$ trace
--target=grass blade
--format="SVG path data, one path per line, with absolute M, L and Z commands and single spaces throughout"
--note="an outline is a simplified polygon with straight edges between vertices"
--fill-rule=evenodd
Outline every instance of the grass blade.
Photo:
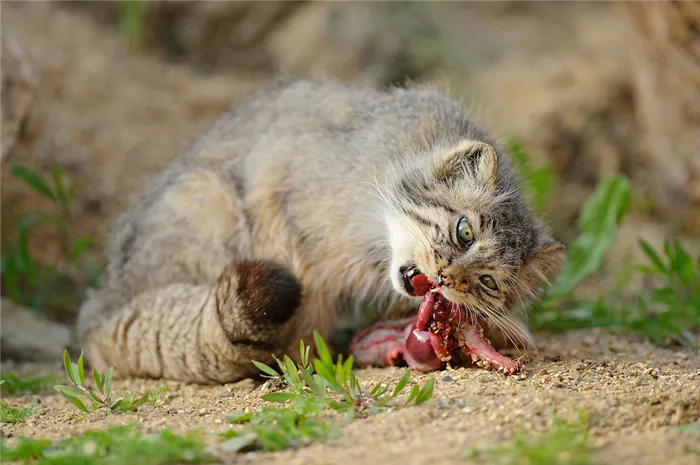
M 113 373 L 113 368 L 110 368 L 104 378 L 104 394 L 106 398 L 106 401 L 109 402 L 111 398 L 111 385 Z
M 53 191 L 38 174 L 22 166 L 14 166 L 11 171 L 14 176 L 24 181 L 28 185 L 41 194 L 56 203 L 57 199 Z
M 83 391 L 76 387 L 72 386 L 57 385 L 53 387 L 56 391 L 67 397 L 72 396 L 82 396 L 86 394 Z
M 332 358 L 325 342 L 318 332 L 314 331 L 313 335 L 316 347 L 316 350 L 321 360 L 324 364 L 328 366 L 332 366 L 333 364 Z
M 87 408 L 81 400 L 75 397 L 69 396 L 66 395 L 65 398 L 78 408 L 81 411 L 86 413 L 90 411 Z
M 395 398 L 405 387 L 410 379 L 410 369 L 407 369 L 406 371 L 395 388 L 391 395 L 391 398 Z
M 83 352 L 81 352 L 81 354 L 78 360 L 77 366 L 78 374 L 78 378 L 80 381 L 80 385 L 84 385 L 85 384 L 84 379 L 84 367 Z
M 64 358 L 63 358 L 65 370 L 70 379 L 73 383 L 73 384 L 77 384 L 77 383 L 74 377 L 72 369 L 72 362 L 70 356 L 70 355 L 67 349 L 64 349 Z
M 643 240 L 639 240 L 639 245 L 642 249 L 645 254 L 658 270 L 665 274 L 667 273 L 667 269 L 663 262 L 659 256 L 649 243 Z
M 272 377 L 280 377 L 281 375 L 275 370 L 269 366 L 263 363 L 253 360 L 252 363 L 262 372 Z
M 419 393 L 416 398 L 416 404 L 421 404 L 427 401 L 432 397 L 435 379 L 431 376 Z
M 420 392 L 420 386 L 418 385 L 414 385 L 411 391 L 409 396 L 404 405 L 407 405 L 417 398 Z
M 103 384 L 103 382 L 100 376 L 100 375 L 96 369 L 93 369 L 93 378 L 100 392 L 100 393 L 104 395 Z

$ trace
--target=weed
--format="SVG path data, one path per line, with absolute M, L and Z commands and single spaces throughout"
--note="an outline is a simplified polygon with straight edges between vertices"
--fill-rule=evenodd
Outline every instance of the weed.
M 346 413 L 349 419 L 359 413 L 373 413 L 403 392 L 410 379 L 410 370 L 407 370 L 397 385 L 389 394 L 389 385 L 378 384 L 365 391 L 353 371 L 353 356 L 344 361 L 341 354 L 334 364 L 324 339 L 314 331 L 315 345 L 319 358 L 310 361 L 310 348 L 300 341 L 300 364 L 296 364 L 286 355 L 282 360 L 275 358 L 280 372 L 265 364 L 254 361 L 255 366 L 262 372 L 263 377 L 285 380 L 287 391 L 267 394 L 261 397 L 269 402 L 287 404 L 290 408 L 266 407 L 255 413 L 233 412 L 227 420 L 240 426 L 221 435 L 225 440 L 221 447 L 226 453 L 250 449 L 260 449 L 272 451 L 298 446 L 314 440 L 326 439 L 339 431 L 316 417 L 329 410 Z M 433 393 L 434 378 L 430 377 L 423 387 L 415 385 L 404 404 L 420 404 L 429 400 Z
M 693 333 L 700 329 L 700 257 L 694 258 L 677 242 L 666 242 L 663 256 L 642 240 L 639 244 L 649 261 L 648 265 L 635 267 L 649 282 L 653 276 L 657 285 L 648 292 L 633 298 L 625 292 L 625 282 L 621 282 L 618 289 L 594 301 L 579 298 L 573 294 L 577 286 L 584 280 L 600 270 L 607 252 L 615 242 L 619 226 L 630 205 L 630 186 L 626 176 L 614 175 L 605 179 L 586 202 L 577 221 L 580 234 L 569 247 L 567 264 L 550 288 L 541 290 L 542 299 L 531 311 L 531 325 L 534 330 L 550 330 L 559 331 L 576 328 L 599 327 L 619 328 L 642 333 L 657 343 L 672 341 L 692 346 L 698 346 L 698 339 Z M 515 139 L 511 139 L 511 152 L 535 205 L 540 209 L 544 207 L 551 190 L 553 176 L 547 167 L 533 168 L 523 148 Z M 625 281 L 633 275 L 625 271 Z
M 262 449 L 268 451 L 276 451 L 291 447 L 296 447 L 314 440 L 325 439 L 338 433 L 337 429 L 314 417 L 319 413 L 318 408 L 320 408 L 307 398 L 305 402 L 297 403 L 294 409 L 267 407 L 253 414 L 241 412 L 233 412 L 227 420 L 231 423 L 241 424 L 241 428 L 230 430 L 220 436 L 226 440 L 222 443 L 221 447 L 224 452 L 236 452 L 251 449 Z
M 54 386 L 55 390 L 61 394 L 82 412 L 88 412 L 98 409 L 103 408 L 113 413 L 134 411 L 147 402 L 154 406 L 158 405 L 162 402 L 159 398 L 168 388 L 162 388 L 154 392 L 125 392 L 119 400 L 113 401 L 111 395 L 111 388 L 113 368 L 109 369 L 106 374 L 99 374 L 97 370 L 93 369 L 92 375 L 100 394 L 94 392 L 85 386 L 83 354 L 81 353 L 77 363 L 72 362 L 68 350 L 64 349 L 64 368 L 73 386 L 58 385 Z M 85 397 L 90 401 L 89 408 L 79 397 Z
M 3 380 L 0 383 L 2 391 L 9 394 L 40 393 L 45 391 L 56 381 L 56 377 L 52 375 L 37 377 L 27 377 L 21 378 L 12 372 L 8 372 L 1 375 Z
M 82 262 L 82 258 L 92 243 L 92 238 L 88 236 L 75 237 L 73 216 L 70 208 L 75 192 L 76 184 L 66 185 L 62 173 L 57 165 L 52 168 L 52 181 L 47 181 L 37 173 L 21 166 L 15 166 L 11 169 L 13 175 L 54 204 L 56 212 L 48 214 L 37 214 L 20 218 L 16 225 L 16 244 L 4 244 L 1 265 L 3 293 L 13 300 L 38 311 L 50 306 L 72 307 L 74 302 L 65 302 L 63 296 L 53 296 L 56 302 L 51 301 L 51 280 L 72 275 L 85 275 L 90 283 L 95 283 L 98 278 L 97 272 Z M 61 253 L 64 263 L 65 272 L 59 272 L 56 267 L 40 263 L 33 258 L 29 249 L 30 234 L 35 227 L 49 225 L 55 229 L 60 239 Z M 82 295 L 82 291 L 78 288 L 75 295 Z
M 523 185 L 530 198 L 530 202 L 535 209 L 539 211 L 546 211 L 550 195 L 553 189 L 555 177 L 551 168 L 547 166 L 534 167 L 531 162 L 528 155 L 523 146 L 516 138 L 510 137 L 509 152 L 516 165 L 518 171 L 525 181 Z
M 202 437 L 194 432 L 183 435 L 178 435 L 169 429 L 153 434 L 142 436 L 137 425 L 116 426 L 100 431 L 88 431 L 81 435 L 54 443 L 44 439 L 20 438 L 14 448 L 8 448 L 2 445 L 2 461 L 31 463 L 42 465 L 73 464 L 146 465 L 216 462 L 216 458 L 205 451 L 205 447 Z
M 38 409 L 38 407 L 16 408 L 9 407 L 9 405 L 4 401 L 0 401 L 0 421 L 4 423 L 10 423 L 14 424 L 22 422 L 35 413 Z
M 484 452 L 473 450 L 467 458 L 475 460 L 486 460 L 491 464 L 525 465 L 588 465 L 591 461 L 591 449 L 588 442 L 588 419 L 586 413 L 580 413 L 575 421 L 569 422 L 557 417 L 552 418 L 552 425 L 549 431 L 536 437 L 531 437 L 523 432 L 518 437 L 512 444 Z
M 637 302 L 637 312 L 631 312 L 630 325 L 634 330 L 644 333 L 653 341 L 658 343 L 663 342 L 670 338 L 679 343 L 698 347 L 698 338 L 692 333 L 700 329 L 700 254 L 693 259 L 679 242 L 665 242 L 663 259 L 646 241 L 640 241 L 640 246 L 648 258 L 651 266 L 636 267 L 645 276 L 659 278 L 660 286 L 655 288 L 647 295 L 640 296 Z
M 280 372 L 262 363 L 254 361 L 255 366 L 267 377 L 283 379 L 288 387 L 288 392 L 266 394 L 263 399 L 273 402 L 290 402 L 295 403 L 309 401 L 349 415 L 368 410 L 372 413 L 399 395 L 406 386 L 410 378 L 410 369 L 407 369 L 400 381 L 390 394 L 388 385 L 377 384 L 368 390 L 362 388 L 358 379 L 352 370 L 354 359 L 351 355 L 345 362 L 341 353 L 334 364 L 325 342 L 315 330 L 314 338 L 319 358 L 310 363 L 309 356 L 310 347 L 306 347 L 300 340 L 300 354 L 301 364 L 297 365 L 286 355 L 283 360 L 276 359 Z M 414 386 L 405 404 L 415 403 L 420 404 L 431 398 L 435 379 L 431 377 L 422 388 L 418 384 Z
M 130 51 L 134 53 L 141 52 L 143 45 L 143 38 L 144 26 L 146 15 L 146 6 L 142 0 L 127 0 L 123 2 L 123 11 L 121 20 L 123 33 L 127 41 Z

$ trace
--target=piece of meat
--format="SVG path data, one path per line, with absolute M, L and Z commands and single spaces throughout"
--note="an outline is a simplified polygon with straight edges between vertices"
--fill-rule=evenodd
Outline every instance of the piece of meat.
M 468 321 L 466 310 L 446 300 L 432 283 L 420 275 L 412 278 L 411 283 L 417 295 L 423 296 L 416 318 L 383 323 L 358 332 L 351 345 L 351 351 L 358 365 L 393 366 L 406 364 L 414 370 L 426 372 L 442 368 L 447 364 L 458 366 L 470 361 L 484 368 L 494 368 L 509 376 L 522 369 L 521 364 L 497 352 L 483 335 L 483 331 L 477 323 Z

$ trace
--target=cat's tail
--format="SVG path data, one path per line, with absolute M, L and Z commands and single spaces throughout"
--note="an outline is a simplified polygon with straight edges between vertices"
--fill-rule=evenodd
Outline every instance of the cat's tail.
M 215 283 L 208 285 L 175 283 L 142 293 L 127 301 L 116 291 L 106 288 L 91 292 L 79 311 L 78 334 L 84 345 L 86 360 L 100 371 L 113 367 L 117 375 L 174 379 L 205 384 L 232 382 L 258 373 L 251 360 L 269 363 L 273 354 L 280 355 L 298 335 L 296 319 L 302 298 L 301 285 L 288 269 L 274 263 L 261 261 L 248 261 L 234 264 L 225 269 Z

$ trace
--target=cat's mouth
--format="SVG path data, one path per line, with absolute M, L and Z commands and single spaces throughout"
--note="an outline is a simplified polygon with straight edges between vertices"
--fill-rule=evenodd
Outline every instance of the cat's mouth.
M 429 279 L 426 275 L 422 273 L 418 267 L 414 265 L 410 265 L 406 266 L 402 266 L 399 270 L 403 287 L 408 294 L 412 296 L 423 296 L 433 288 L 436 284 Z

